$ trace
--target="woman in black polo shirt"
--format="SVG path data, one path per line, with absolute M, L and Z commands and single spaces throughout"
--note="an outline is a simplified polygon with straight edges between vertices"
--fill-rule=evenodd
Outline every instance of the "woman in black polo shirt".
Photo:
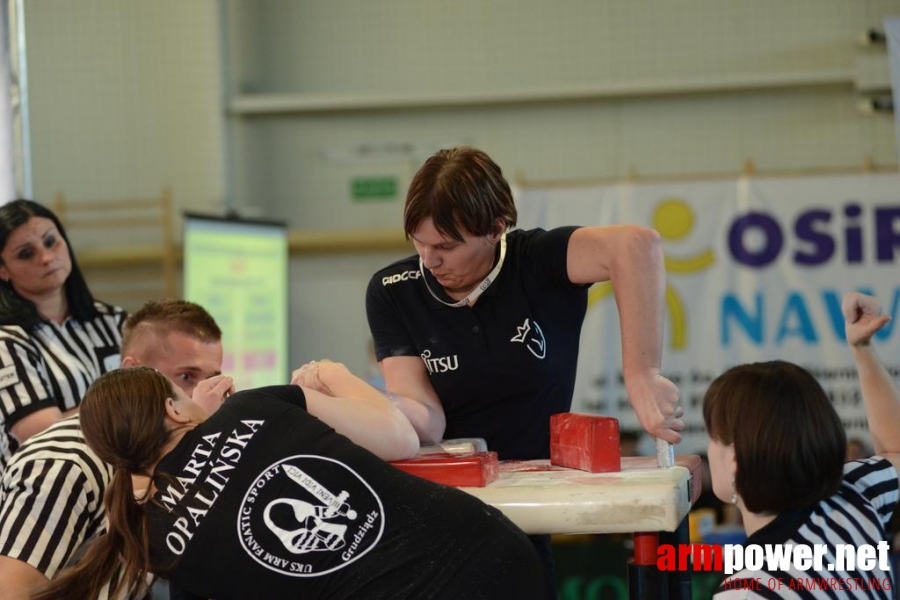
M 639 226 L 569 227 L 550 230 L 514 230 L 517 214 L 510 189 L 499 167 L 483 151 L 465 147 L 439 151 L 418 170 L 409 188 L 404 213 L 404 229 L 418 252 L 375 273 L 367 289 L 366 306 L 376 354 L 388 389 L 401 397 L 401 405 L 424 441 L 438 441 L 443 438 L 483 437 L 502 459 L 531 459 L 549 457 L 549 415 L 570 408 L 580 332 L 586 309 L 588 284 L 612 281 L 622 325 L 624 374 L 627 391 L 642 424 L 653 435 L 677 444 L 682 426 L 676 386 L 660 375 L 663 329 L 665 275 L 660 237 L 654 230 Z
M 567 227 L 550 230 L 512 230 L 518 218 L 511 191 L 499 167 L 483 152 L 469 147 L 440 151 L 426 161 L 411 181 L 404 212 L 404 230 L 415 246 L 417 255 L 396 262 L 376 273 L 367 287 L 366 308 L 376 355 L 388 390 L 394 394 L 423 441 L 435 442 L 443 438 L 481 437 L 503 459 L 529 460 L 549 457 L 549 419 L 551 414 L 570 411 L 581 330 L 586 310 L 589 283 L 612 281 L 622 329 L 623 369 L 628 395 L 643 426 L 654 436 L 677 444 L 683 424 L 676 386 L 660 374 L 663 332 L 665 274 L 660 237 L 654 230 L 637 226 Z M 550 564 L 547 538 L 537 544 Z

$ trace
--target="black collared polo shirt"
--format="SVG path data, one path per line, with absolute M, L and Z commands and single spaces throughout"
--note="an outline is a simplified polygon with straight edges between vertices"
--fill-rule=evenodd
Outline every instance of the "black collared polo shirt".
M 395 356 L 420 356 L 445 410 L 447 425 L 444 438 L 483 437 L 502 460 L 512 459 L 525 460 L 549 457 L 549 415 L 571 409 L 581 328 L 587 308 L 587 286 L 573 284 L 567 276 L 567 246 L 575 226 L 549 230 L 516 230 L 507 234 L 507 257 L 497 278 L 472 307 L 450 308 L 433 299 L 422 278 L 427 277 L 430 288 L 439 295 L 443 290 L 427 271 L 420 273 L 417 255 L 402 259 L 375 273 L 369 284 L 365 302 L 377 360 Z

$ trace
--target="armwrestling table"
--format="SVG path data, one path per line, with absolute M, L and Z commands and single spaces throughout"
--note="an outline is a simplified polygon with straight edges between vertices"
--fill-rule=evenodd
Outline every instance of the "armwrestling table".
M 690 600 L 690 573 L 661 573 L 656 570 L 657 547 L 660 542 L 675 544 L 690 544 L 687 516 L 701 489 L 701 462 L 697 455 L 676 456 L 672 467 L 658 468 L 656 457 L 621 457 L 621 472 L 593 473 L 551 465 L 549 460 L 519 461 L 500 461 L 498 478 L 484 487 L 464 487 L 460 489 L 499 509 L 527 534 L 580 534 L 635 533 L 635 559 L 629 570 L 629 591 L 631 599 L 652 600 Z

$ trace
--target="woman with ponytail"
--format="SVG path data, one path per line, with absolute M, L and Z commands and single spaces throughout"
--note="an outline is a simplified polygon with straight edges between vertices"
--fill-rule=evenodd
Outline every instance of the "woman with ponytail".
M 87 442 L 99 458 L 115 468 L 105 496 L 108 532 L 91 545 L 76 566 L 68 569 L 37 597 L 46 600 L 64 598 L 96 599 L 107 585 L 112 588 L 109 597 L 116 598 L 128 590 L 134 590 L 137 598 L 142 598 L 148 573 L 153 572 L 149 564 L 147 513 L 144 506 L 150 496 L 152 487 L 136 491 L 134 481 L 146 481 L 171 437 L 165 423 L 165 403 L 148 399 L 182 400 L 189 397 L 153 368 L 134 367 L 127 370 L 113 371 L 90 388 L 84 400 L 94 398 L 80 414 L 81 426 Z M 65 594 L 54 590 L 65 587 Z M 101 399 L 113 401 L 105 404 Z
M 137 598 L 150 572 L 203 599 L 357 599 L 546 598 L 540 561 L 527 537 L 495 509 L 461 491 L 408 475 L 381 459 L 400 457 L 399 448 L 417 439 L 411 424 L 399 429 L 374 416 L 383 411 L 399 412 L 385 397 L 337 363 L 315 363 L 295 371 L 294 384 L 233 393 L 212 416 L 158 372 L 144 368 L 121 369 L 102 376 L 89 389 L 81 405 L 81 425 L 86 442 L 99 457 L 116 468 L 105 498 L 109 529 L 76 565 L 65 570 L 37 596 L 38 600 L 94 598 L 108 584 L 115 593 L 130 589 Z M 133 484 L 147 477 L 151 484 Z

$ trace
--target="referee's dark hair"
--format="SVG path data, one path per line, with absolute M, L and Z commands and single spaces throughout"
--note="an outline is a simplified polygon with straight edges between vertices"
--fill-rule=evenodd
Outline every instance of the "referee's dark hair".
M 710 438 L 727 446 L 733 444 L 736 469 L 734 480 L 735 491 L 749 511 L 756 513 L 772 513 L 808 507 L 836 493 L 841 485 L 846 451 L 846 435 L 843 425 L 826 393 L 813 375 L 801 367 L 787 361 L 772 361 L 734 366 L 714 380 L 706 392 L 703 403 L 703 416 Z
M 63 225 L 52 211 L 37 202 L 24 199 L 19 199 L 0 206 L 0 253 L 4 249 L 12 232 L 35 216 L 51 220 L 67 244 L 71 263 L 71 271 L 64 284 L 66 299 L 69 312 L 79 321 L 86 322 L 97 317 L 99 313 L 94 304 L 94 299 L 86 283 Z M 9 283 L 0 281 L 0 325 L 19 325 L 28 332 L 44 321 L 34 303 L 17 294 Z
M 214 319 L 202 306 L 189 301 L 177 299 L 164 299 L 157 301 L 149 301 L 127 318 L 123 326 L 122 355 L 128 354 L 132 344 L 142 331 L 151 332 L 155 335 L 163 337 L 174 331 L 178 332 L 205 343 L 221 342 L 222 332 Z
M 464 146 L 456 148 L 440 150 L 428 159 L 413 177 L 408 191 L 404 212 L 404 228 L 407 239 L 414 233 L 425 219 L 431 218 L 435 229 L 443 235 L 463 242 L 463 231 L 475 236 L 498 235 L 517 224 L 517 212 L 509 184 L 503 176 L 501 168 L 483 151 Z M 498 231 L 498 221 L 503 223 L 502 231 Z

